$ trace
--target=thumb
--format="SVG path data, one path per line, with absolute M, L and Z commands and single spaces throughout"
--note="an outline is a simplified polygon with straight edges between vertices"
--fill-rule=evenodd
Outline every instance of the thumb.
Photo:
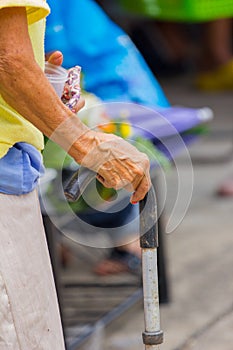
M 61 66 L 63 62 L 63 56 L 62 52 L 58 51 L 56 51 L 46 54 L 46 59 L 49 63 L 59 66 Z

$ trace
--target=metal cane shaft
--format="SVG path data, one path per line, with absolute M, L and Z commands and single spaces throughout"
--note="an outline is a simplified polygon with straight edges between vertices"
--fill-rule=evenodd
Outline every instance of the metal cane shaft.
M 142 262 L 143 284 L 144 306 L 145 327 L 145 331 L 148 332 L 160 331 L 160 323 L 159 300 L 158 286 L 157 261 L 157 249 L 142 249 Z
M 157 225 L 157 211 L 155 195 L 152 188 L 143 201 L 140 202 L 140 245 L 142 249 L 142 263 L 144 306 L 145 330 L 143 333 L 143 340 L 146 350 L 153 350 L 157 349 L 157 346 L 163 342 L 163 333 L 160 329 L 159 297 L 158 288 L 157 257 L 158 238 Z M 93 177 L 93 173 L 87 169 L 84 169 L 83 177 L 78 171 L 73 177 L 66 187 L 65 194 L 68 200 L 74 201 L 78 199 L 87 185 Z
M 140 202 L 140 245 L 142 249 L 142 271 L 143 287 L 144 307 L 145 329 L 143 333 L 143 340 L 146 350 L 150 350 L 157 349 L 157 346 L 163 342 L 163 333 L 160 329 L 159 295 L 158 286 L 157 252 L 158 242 L 157 217 L 157 209 L 155 195 L 152 188 L 143 201 Z

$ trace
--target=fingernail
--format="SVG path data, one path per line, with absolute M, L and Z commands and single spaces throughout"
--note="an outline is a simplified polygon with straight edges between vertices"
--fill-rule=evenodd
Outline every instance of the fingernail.
M 130 202 L 134 205 L 138 203 L 139 202 Z

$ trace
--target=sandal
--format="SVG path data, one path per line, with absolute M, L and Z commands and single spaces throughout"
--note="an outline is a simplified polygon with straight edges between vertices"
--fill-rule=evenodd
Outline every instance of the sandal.
M 137 275 L 141 274 L 141 259 L 136 255 L 132 253 L 125 250 L 121 250 L 116 248 L 114 248 L 111 253 L 109 257 L 100 262 L 94 269 L 95 273 L 102 276 L 109 275 L 117 274 L 121 273 L 126 272 L 132 273 Z

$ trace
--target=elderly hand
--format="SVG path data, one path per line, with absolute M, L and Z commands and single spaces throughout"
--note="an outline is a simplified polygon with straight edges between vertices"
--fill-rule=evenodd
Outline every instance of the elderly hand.
M 136 148 L 126 141 L 119 137 L 111 134 L 106 134 L 99 132 L 90 131 L 88 134 L 82 136 L 82 140 L 77 141 L 82 143 L 83 153 L 84 155 L 81 162 L 82 165 L 95 171 L 98 179 L 105 187 L 117 189 L 124 188 L 130 192 L 134 192 L 131 198 L 131 203 L 134 204 L 143 199 L 151 185 L 149 170 L 150 166 L 148 158 L 144 153 L 139 152 Z
M 81 142 L 84 156 L 82 158 L 82 165 L 95 171 L 98 179 L 105 187 L 117 189 L 124 188 L 130 192 L 134 192 L 131 198 L 131 203 L 136 203 L 144 198 L 150 187 L 151 183 L 149 172 L 149 167 L 150 167 L 148 158 L 145 154 L 140 152 L 133 146 L 121 138 L 111 134 L 106 134 L 99 132 L 90 131 L 81 137 L 82 141 L 77 143 L 79 144 L 78 148 L 80 149 L 80 144 Z M 47 55 L 46 58 L 50 63 L 57 65 L 62 65 L 63 60 L 63 56 L 60 51 L 56 51 Z M 75 107 L 75 111 L 78 112 L 83 104 L 83 100 L 80 100 Z

